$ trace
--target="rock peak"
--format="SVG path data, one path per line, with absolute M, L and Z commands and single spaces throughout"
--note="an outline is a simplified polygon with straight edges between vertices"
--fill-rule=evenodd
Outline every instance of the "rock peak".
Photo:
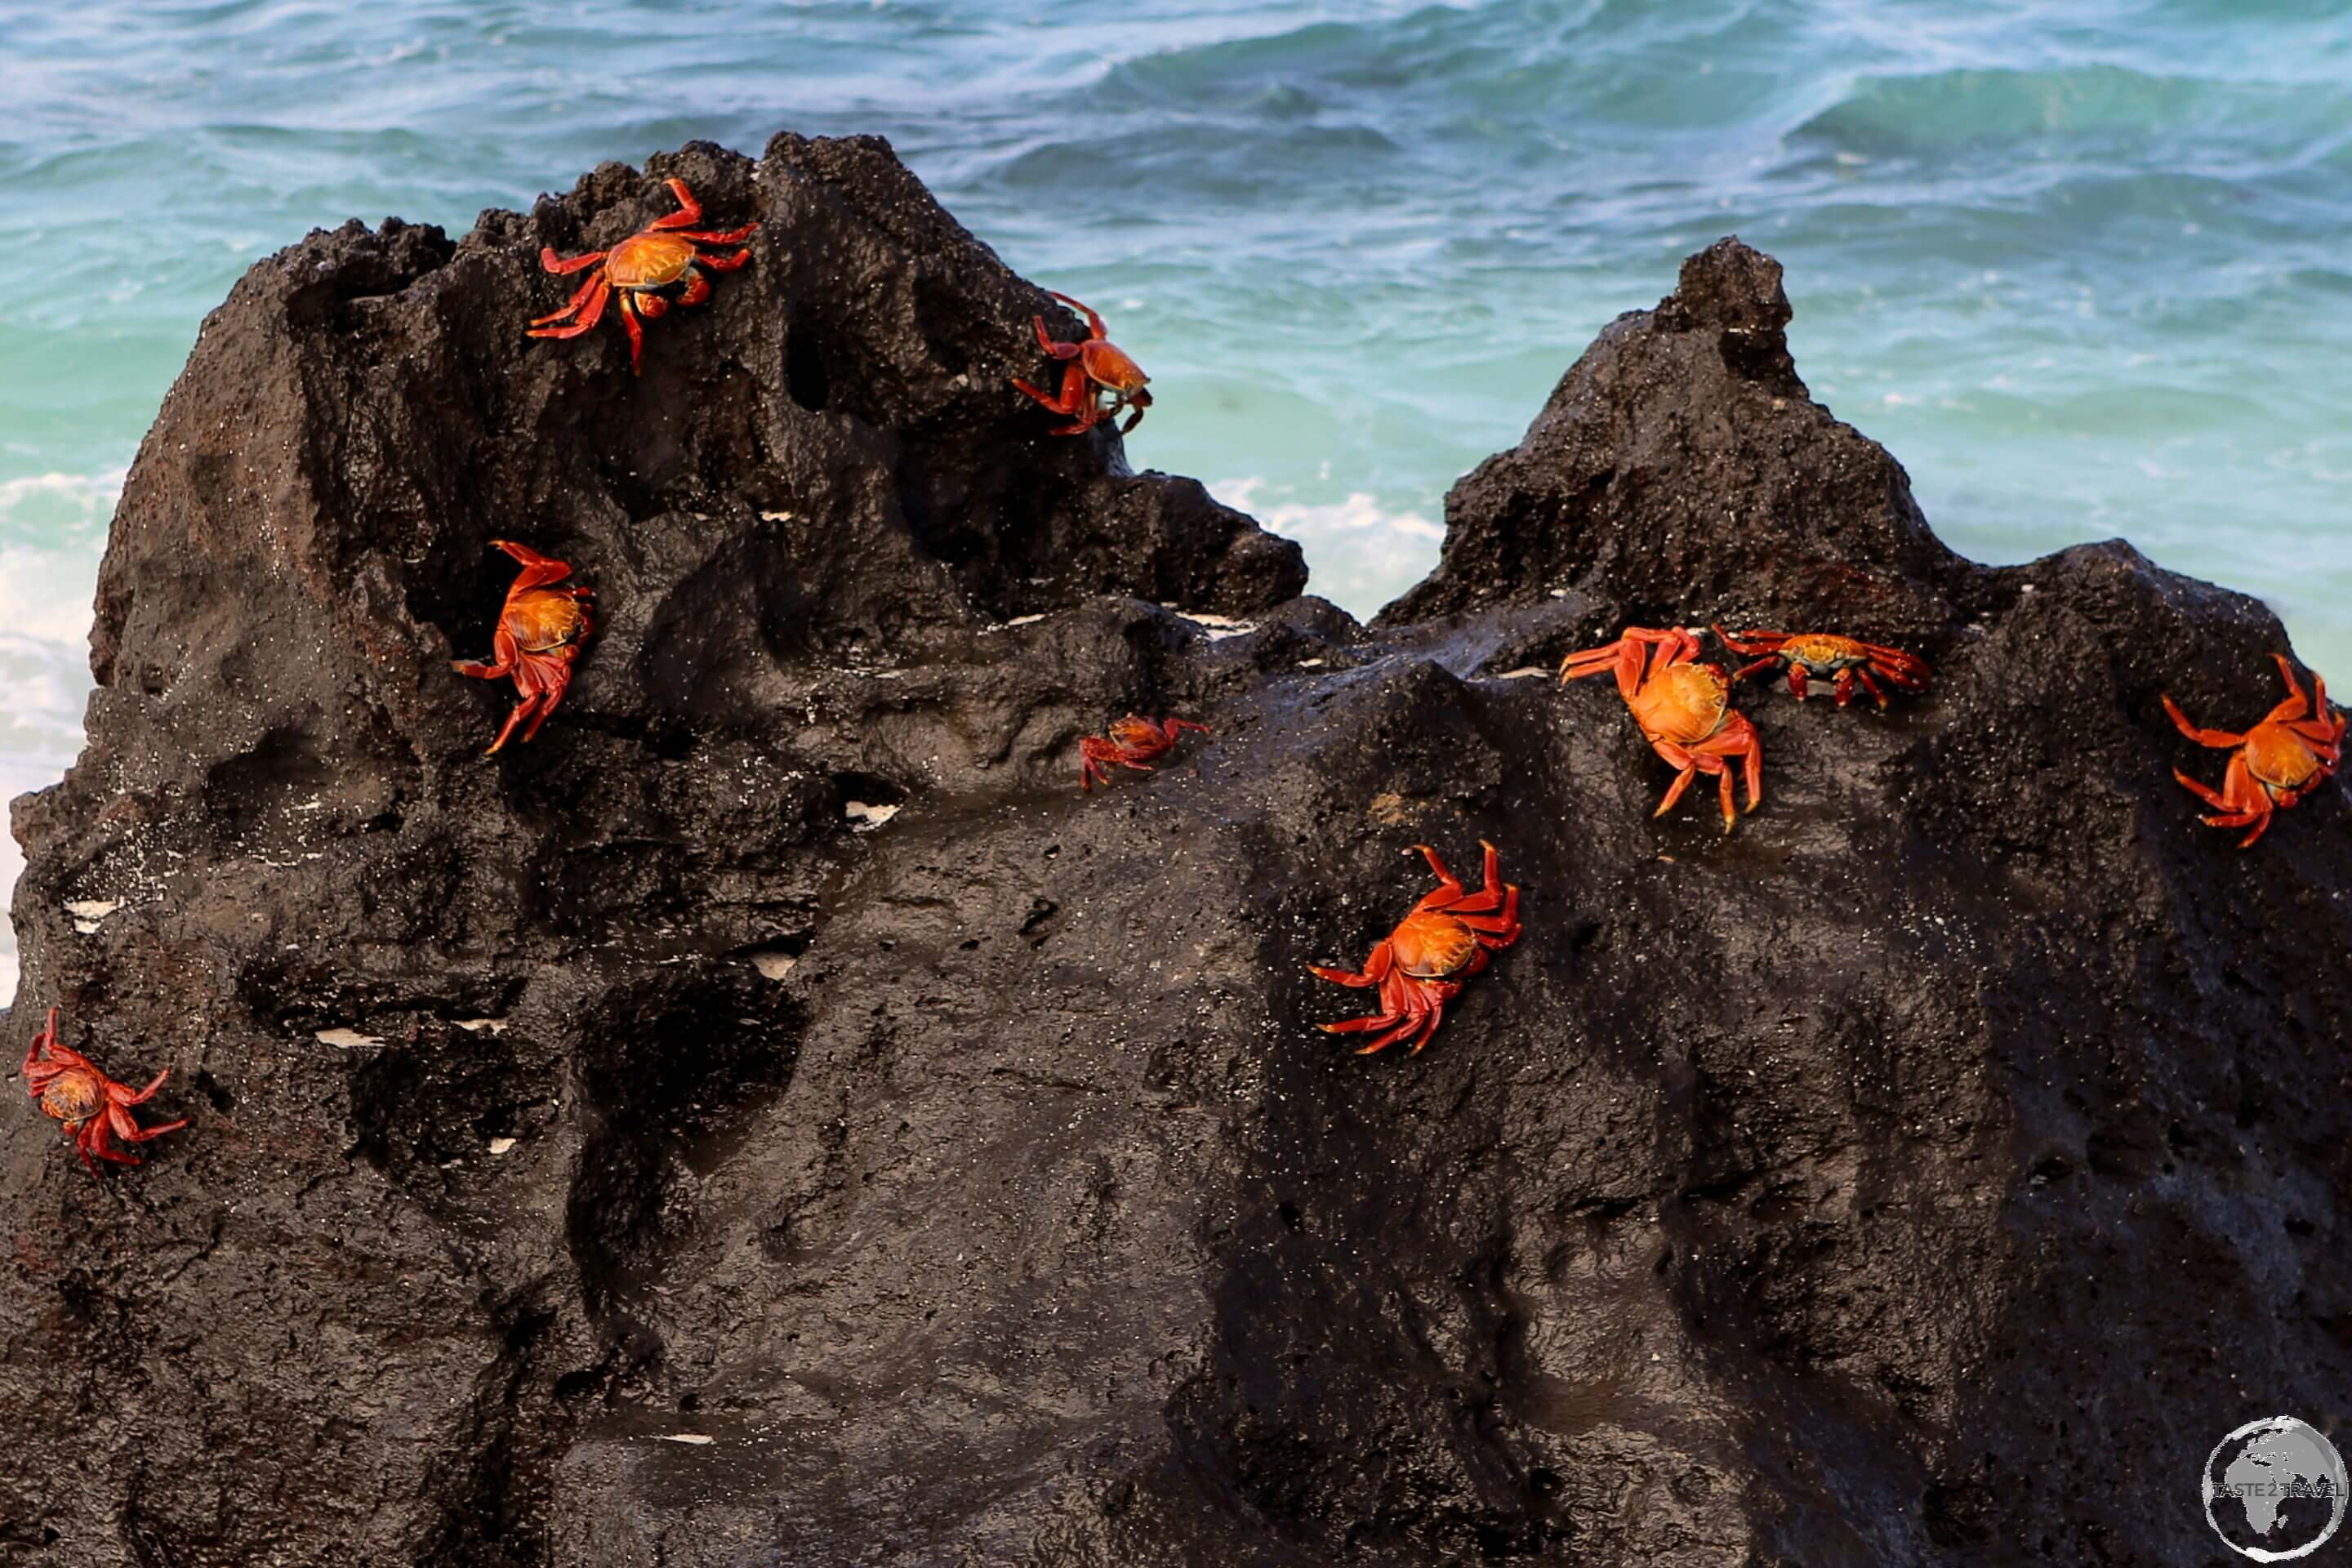
M 1746 245 L 1736 237 L 1726 237 L 1684 260 L 1675 290 L 1658 304 L 1656 314 L 1660 328 L 1672 331 L 1709 330 L 1780 336 L 1791 320 L 1792 311 L 1782 284 L 1782 268 L 1776 259 Z

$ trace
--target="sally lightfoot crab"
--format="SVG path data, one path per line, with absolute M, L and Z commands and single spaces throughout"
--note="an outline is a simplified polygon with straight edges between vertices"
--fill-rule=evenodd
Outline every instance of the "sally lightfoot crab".
M 1050 435 L 1082 434 L 1106 419 L 1115 419 L 1122 409 L 1132 409 L 1119 434 L 1131 433 L 1153 401 L 1147 388 L 1149 378 L 1132 358 L 1108 340 L 1102 318 L 1089 307 L 1069 296 L 1050 290 L 1052 297 L 1071 306 L 1087 317 L 1090 337 L 1077 343 L 1062 343 L 1050 337 L 1042 315 L 1033 318 L 1040 348 L 1057 361 L 1068 362 L 1058 394 L 1050 393 L 1015 376 L 1011 384 L 1055 413 L 1076 416 L 1072 424 L 1055 428 Z
M 1562 681 L 1611 672 L 1641 729 L 1659 755 L 1680 771 L 1653 815 L 1661 816 L 1673 807 L 1700 772 L 1717 776 L 1725 832 L 1730 832 L 1737 819 L 1730 763 L 1743 762 L 1748 807 L 1752 813 L 1761 797 L 1761 742 L 1749 720 L 1728 706 L 1730 679 L 1717 665 L 1695 661 L 1700 644 L 1688 630 L 1632 627 L 1612 643 L 1570 655 L 1560 667 Z
M 1883 710 L 1889 703 L 1879 679 L 1910 693 L 1925 689 L 1931 671 L 1926 662 L 1905 651 L 1832 634 L 1751 631 L 1736 637 L 1717 624 L 1711 628 L 1727 648 L 1756 660 L 1731 674 L 1734 682 L 1780 665 L 1787 666 L 1789 689 L 1800 701 L 1808 699 L 1809 679 L 1832 679 L 1837 706 L 1847 706 L 1857 680 Z
M 113 1146 L 109 1134 L 127 1143 L 143 1142 L 188 1125 L 186 1118 L 142 1128 L 129 1110 L 151 1099 L 169 1077 L 170 1068 L 158 1073 L 143 1089 L 135 1091 L 106 1076 L 87 1058 L 58 1043 L 58 1008 L 49 1008 L 44 1028 L 32 1041 L 21 1068 L 29 1090 L 46 1114 L 59 1121 L 75 1143 L 83 1163 L 94 1175 L 99 1173 L 98 1159 L 136 1166 L 144 1161 Z
M 1467 891 L 1429 845 L 1413 846 L 1426 859 L 1441 886 L 1422 898 L 1394 931 L 1373 948 L 1361 973 L 1310 964 L 1307 969 L 1318 977 L 1352 988 L 1378 988 L 1380 1011 L 1373 1016 L 1318 1026 L 1329 1034 L 1384 1031 L 1357 1052 L 1368 1055 L 1411 1037 L 1412 1055 L 1421 1052 L 1442 1023 L 1444 1005 L 1458 994 L 1465 979 L 1488 966 L 1491 952 L 1510 947 L 1522 932 L 1517 915 L 1519 888 L 1499 883 L 1498 855 L 1494 845 L 1484 841 L 1483 886 L 1475 892 Z
M 681 208 L 606 250 L 562 259 L 551 247 L 542 248 L 541 265 L 549 273 L 568 274 L 602 264 L 562 309 L 531 321 L 529 337 L 568 339 L 588 332 L 598 323 L 613 293 L 618 291 L 620 318 L 629 339 L 633 374 L 641 373 L 642 331 L 638 319 L 658 319 L 674 301 L 661 290 L 683 284 L 674 302 L 681 306 L 699 305 L 710 296 L 711 286 L 706 272 L 739 269 L 751 258 L 749 248 L 724 255 L 708 253 L 702 247 L 739 245 L 760 226 L 758 220 L 720 233 L 691 229 L 702 210 L 684 181 L 673 178 L 666 182 Z
M 592 590 L 583 586 L 550 587 L 571 574 L 571 565 L 510 541 L 491 541 L 493 546 L 509 554 L 522 568 L 507 595 L 493 639 L 493 661 L 452 661 L 456 673 L 482 679 L 511 676 L 520 698 L 488 752 L 496 753 L 527 716 L 531 720 L 521 739 L 528 742 L 565 695 L 581 647 L 593 627 L 586 604 Z
M 2229 828 L 2252 826 L 2239 847 L 2249 847 L 2267 830 L 2274 809 L 2293 806 L 2334 773 L 2348 721 L 2341 712 L 2331 716 L 2323 679 L 2314 671 L 2314 692 L 2308 704 L 2286 657 L 2273 654 L 2289 695 L 2243 735 L 2194 726 L 2168 693 L 2161 697 L 2166 711 L 2184 735 L 2206 747 L 2235 749 L 2219 792 L 2176 768 L 2176 780 L 2217 810 L 2200 819 L 2209 826 Z
M 1210 734 L 1206 725 L 1173 718 L 1157 721 L 1131 713 L 1109 725 L 1108 738 L 1087 736 L 1080 741 L 1082 791 L 1090 790 L 1097 782 L 1109 783 L 1108 764 L 1114 763 L 1137 771 L 1154 771 L 1149 764 L 1172 748 L 1186 730 Z

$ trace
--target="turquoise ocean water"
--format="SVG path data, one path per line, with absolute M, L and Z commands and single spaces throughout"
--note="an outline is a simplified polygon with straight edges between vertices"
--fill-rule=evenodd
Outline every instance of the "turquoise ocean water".
M 2120 533 L 2162 563 L 2263 595 L 2284 615 L 2304 653 L 2352 690 L 2352 16 L 2320 0 L 2077 0 L 2066 5 L 1888 0 L 1515 0 L 1465 5 L 981 0 L 581 0 L 559 5 L 289 0 L 100 2 L 12 14 L 0 79 L 0 799 L 53 780 L 79 750 L 91 582 L 119 480 L 199 324 L 247 265 L 314 226 L 394 214 L 462 231 L 485 205 L 521 206 L 591 165 L 709 138 L 755 153 L 774 130 L 883 132 L 966 224 L 1030 277 L 1094 302 L 1154 375 L 1158 404 L 1129 447 L 1136 463 L 1195 475 L 1306 545 L 1318 591 L 1367 615 L 1434 562 L 1447 484 L 1519 434 L 1561 370 L 1610 318 L 1666 291 L 1682 254 L 1735 230 L 1788 264 L 1798 363 L 1818 396 L 1895 450 L 1942 535 L 1978 557 L 2008 562 Z M 15 952 L 0 931 L 0 999 L 14 988 Z M 0 888 L 19 864 L 0 843 Z

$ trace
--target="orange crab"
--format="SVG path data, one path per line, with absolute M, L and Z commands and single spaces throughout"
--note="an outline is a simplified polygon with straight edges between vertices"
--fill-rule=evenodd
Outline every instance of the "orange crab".
M 642 331 L 638 318 L 656 319 L 667 312 L 673 300 L 660 290 L 684 284 L 674 302 L 681 306 L 699 305 L 709 297 L 712 288 L 704 269 L 721 272 L 740 268 L 751 258 L 748 248 L 727 255 L 707 254 L 699 247 L 738 245 L 760 226 L 758 220 L 724 232 L 697 231 L 688 226 L 701 219 L 701 208 L 682 179 L 666 181 L 681 208 L 608 249 L 563 259 L 551 247 L 542 248 L 541 266 L 549 272 L 563 276 L 603 263 L 563 309 L 530 322 L 530 337 L 568 339 L 588 332 L 599 322 L 614 290 L 620 294 L 620 318 L 629 338 L 633 374 L 641 374 Z
M 89 1059 L 58 1043 L 58 1008 L 50 1007 L 43 1031 L 31 1041 L 22 1069 L 29 1090 L 46 1114 L 61 1121 L 65 1131 L 72 1137 L 82 1162 L 94 1176 L 100 1173 L 97 1159 L 137 1166 L 144 1162 L 111 1144 L 109 1132 L 128 1143 L 143 1142 L 188 1125 L 186 1118 L 148 1127 L 139 1126 L 128 1109 L 149 1100 L 171 1075 L 167 1068 L 137 1092 L 102 1074 Z
M 2305 719 L 2306 700 L 2285 655 L 2273 654 L 2289 695 L 2244 735 L 2194 726 L 2168 693 L 2162 695 L 2163 707 L 2182 733 L 2203 746 L 2237 749 L 2227 767 L 2222 789 L 2219 793 L 2176 768 L 2176 780 L 2217 810 L 2200 819 L 2209 826 L 2231 828 L 2252 825 L 2240 847 L 2251 847 L 2266 831 L 2275 808 L 2291 807 L 2331 776 L 2337 765 L 2347 721 L 2341 712 L 2331 717 L 2324 680 L 2314 671 L 2314 691 Z
M 1082 791 L 1090 790 L 1096 782 L 1109 783 L 1108 764 L 1115 763 L 1138 771 L 1154 771 L 1148 763 L 1174 747 L 1185 729 L 1209 734 L 1206 725 L 1171 718 L 1159 722 L 1131 713 L 1110 725 L 1108 738 L 1087 736 L 1081 740 Z
M 1056 414 L 1076 416 L 1074 422 L 1048 432 L 1054 435 L 1082 434 L 1106 419 L 1115 419 L 1123 408 L 1133 410 L 1118 433 L 1131 433 L 1153 401 L 1147 388 L 1149 378 L 1133 359 L 1108 340 L 1103 321 L 1095 310 L 1069 296 L 1051 290 L 1051 297 L 1070 305 L 1087 317 L 1091 336 L 1077 343 L 1062 343 L 1050 337 L 1042 315 L 1033 318 L 1040 347 L 1055 360 L 1068 362 L 1059 394 L 1051 394 L 1017 377 L 1011 378 L 1013 386 Z
M 1717 776 L 1726 833 L 1736 821 L 1731 761 L 1743 761 L 1748 810 L 1752 812 L 1761 798 L 1761 742 L 1750 721 L 1727 705 L 1731 680 L 1717 665 L 1695 661 L 1701 645 L 1689 630 L 1631 627 L 1612 644 L 1570 655 L 1560 667 L 1563 682 L 1611 671 L 1639 726 L 1661 757 L 1680 771 L 1653 816 L 1662 816 L 1675 804 L 1700 772 Z
M 1839 708 L 1848 705 L 1857 679 L 1884 710 L 1889 700 L 1878 679 L 1909 692 L 1924 691 L 1931 672 L 1926 662 L 1906 652 L 1832 634 L 1794 634 L 1774 631 L 1751 631 L 1736 637 L 1716 624 L 1711 629 L 1727 647 L 1756 661 L 1732 673 L 1734 682 L 1780 664 L 1786 664 L 1790 689 L 1800 701 L 1808 698 L 1808 679 L 1834 679 L 1834 698 Z
M 1419 1054 L 1442 1023 L 1444 1005 L 1458 994 L 1466 977 L 1487 967 L 1491 952 L 1509 947 L 1519 938 L 1518 886 L 1499 883 L 1496 847 L 1484 840 L 1483 888 L 1468 893 L 1430 845 L 1412 846 L 1427 861 L 1441 886 L 1422 898 L 1389 936 L 1374 946 L 1361 973 L 1309 964 L 1311 973 L 1350 988 L 1379 988 L 1381 1011 L 1373 1016 L 1318 1026 L 1334 1034 L 1386 1031 L 1357 1052 L 1368 1055 L 1405 1038 L 1414 1037 L 1411 1054 Z
M 452 668 L 461 675 L 486 679 L 511 675 L 520 698 L 488 752 L 498 752 L 527 715 L 532 720 L 521 738 L 528 742 L 560 702 L 571 683 L 572 665 L 593 625 L 587 606 L 583 603 L 593 592 L 584 586 L 549 587 L 571 574 L 571 565 L 510 541 L 491 541 L 493 546 L 509 554 L 522 568 L 507 595 L 493 639 L 493 662 L 452 661 Z

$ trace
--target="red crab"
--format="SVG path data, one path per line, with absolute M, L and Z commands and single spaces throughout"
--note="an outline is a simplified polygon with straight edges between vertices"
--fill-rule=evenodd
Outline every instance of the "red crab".
M 44 1030 L 33 1038 L 22 1068 L 28 1089 L 47 1114 L 60 1121 L 85 1164 L 94 1175 L 99 1173 L 98 1159 L 136 1166 L 144 1161 L 111 1145 L 109 1131 L 127 1143 L 143 1142 L 188 1125 L 186 1118 L 142 1129 L 128 1109 L 149 1100 L 169 1077 L 170 1068 L 158 1073 L 143 1089 L 134 1091 L 105 1076 L 89 1059 L 57 1043 L 58 1007 L 49 1008 Z
M 2273 653 L 2289 696 L 2243 735 L 2194 727 L 2168 694 L 2162 695 L 2163 707 L 2183 734 L 2200 744 L 2217 749 L 2237 748 L 2226 769 L 2222 789 L 2219 793 L 2176 768 L 2177 781 L 2217 809 L 2200 819 L 2209 826 L 2231 828 L 2252 825 L 2240 847 L 2251 847 L 2268 828 L 2274 808 L 2291 807 L 2331 776 L 2339 761 L 2347 720 L 2340 712 L 2331 718 L 2324 681 L 2315 671 L 2309 718 L 2305 718 L 2306 700 L 2285 655 Z
M 1773 631 L 1752 631 L 1735 637 L 1717 624 L 1711 628 L 1728 648 L 1756 660 L 1731 675 L 1734 682 L 1780 664 L 1787 665 L 1789 689 L 1800 701 L 1808 698 L 1808 679 L 1834 679 L 1834 698 L 1839 708 L 1848 704 L 1857 679 L 1884 710 L 1889 699 L 1874 676 L 1908 692 L 1924 691 L 1931 672 L 1926 662 L 1904 651 L 1831 634 L 1793 634 Z
M 1108 340 L 1103 321 L 1091 308 L 1066 295 L 1049 290 L 1052 296 L 1085 314 L 1091 328 L 1089 338 L 1078 343 L 1062 343 L 1050 337 L 1042 315 L 1033 318 L 1039 345 L 1055 360 L 1069 362 L 1057 396 L 1014 376 L 1012 384 L 1055 413 L 1076 416 L 1074 423 L 1051 430 L 1052 435 L 1080 434 L 1131 407 L 1132 412 L 1118 432 L 1131 433 L 1153 401 L 1146 388 L 1149 379 L 1133 359 Z
M 498 752 L 527 715 L 532 718 L 521 739 L 528 742 L 567 692 L 572 666 L 593 626 L 583 600 L 592 595 L 585 586 L 548 587 L 571 574 L 571 565 L 509 541 L 491 541 L 493 546 L 509 554 L 522 568 L 507 596 L 493 639 L 494 662 L 452 661 L 452 668 L 463 676 L 493 679 L 511 675 L 520 698 L 488 752 Z
M 1109 783 L 1108 764 L 1116 763 L 1138 771 L 1154 771 L 1148 763 L 1172 749 L 1185 729 L 1209 734 L 1206 725 L 1176 719 L 1155 721 L 1131 713 L 1109 725 L 1108 739 L 1090 735 L 1081 739 L 1082 790 L 1090 790 L 1096 782 Z
M 1611 644 L 1569 655 L 1560 668 L 1563 681 L 1612 671 L 1637 722 L 1659 755 L 1680 771 L 1653 816 L 1662 816 L 1676 803 L 1699 772 L 1717 776 L 1726 833 L 1731 831 L 1736 816 L 1730 761 L 1743 761 L 1748 810 L 1752 813 L 1761 797 L 1761 740 L 1749 721 L 1728 706 L 1730 679 L 1717 665 L 1695 661 L 1700 646 L 1695 635 L 1682 628 L 1660 630 L 1633 627 Z
M 1522 929 L 1517 914 L 1520 889 L 1515 885 L 1498 886 L 1498 857 L 1496 847 L 1484 840 L 1483 888 L 1468 893 L 1429 845 L 1412 847 L 1424 857 L 1441 886 L 1422 898 L 1389 936 L 1373 948 L 1361 973 L 1311 964 L 1307 968 L 1321 978 L 1352 988 L 1380 988 L 1378 1015 L 1318 1026 L 1330 1034 L 1387 1031 L 1357 1052 L 1370 1055 L 1407 1037 L 1415 1037 L 1411 1055 L 1421 1052 L 1441 1024 L 1444 1005 L 1458 994 L 1465 979 L 1488 966 L 1491 951 L 1507 948 L 1518 939 Z
M 744 267 L 752 253 L 747 248 L 727 255 L 707 254 L 698 247 L 738 245 L 760 226 L 758 220 L 725 232 L 697 231 L 688 226 L 701 219 L 701 208 L 682 179 L 666 181 L 681 210 L 657 220 L 609 249 L 562 259 L 551 247 L 542 249 L 541 263 L 549 273 L 568 274 L 603 263 L 563 309 L 531 321 L 529 337 L 569 339 L 590 331 L 600 321 L 613 290 L 620 293 L 620 318 L 629 338 L 633 374 L 641 374 L 642 331 L 638 318 L 654 319 L 667 313 L 673 300 L 660 290 L 683 282 L 684 288 L 674 301 L 682 307 L 701 304 L 712 289 L 704 269 L 725 272 Z

